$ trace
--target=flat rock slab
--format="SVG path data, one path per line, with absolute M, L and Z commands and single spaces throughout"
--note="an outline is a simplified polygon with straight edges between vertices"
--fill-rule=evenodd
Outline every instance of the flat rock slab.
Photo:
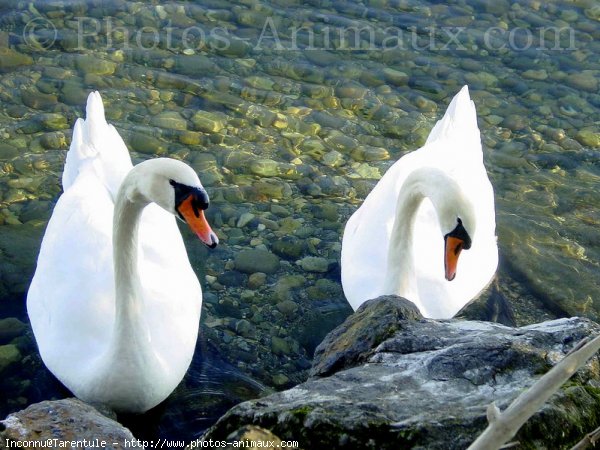
M 33 441 L 37 441 L 38 447 L 43 442 L 47 448 L 92 448 L 115 449 L 132 448 L 132 443 L 137 441 L 129 430 L 114 420 L 102 414 L 95 408 L 75 398 L 53 401 L 45 401 L 31 405 L 26 409 L 9 415 L 5 420 L 0 422 L 5 428 L 0 435 L 0 448 L 15 448 L 15 441 L 25 441 L 28 447 L 33 448 Z M 128 440 L 128 447 L 124 444 Z
M 417 448 L 430 449 L 464 449 L 487 427 L 485 410 L 492 401 L 502 409 L 559 361 L 583 338 L 600 332 L 600 326 L 590 320 L 580 318 L 560 319 L 520 328 L 512 328 L 493 323 L 461 320 L 433 320 L 418 318 L 402 298 L 382 297 L 366 303 L 342 325 L 331 333 L 317 351 L 313 374 L 330 376 L 314 378 L 292 389 L 238 405 L 228 412 L 206 435 L 205 439 L 221 439 L 245 425 L 254 424 L 270 430 L 284 440 L 298 440 L 301 448 L 380 449 Z M 599 425 L 600 389 L 599 360 L 595 356 L 521 430 L 515 439 L 530 448 L 559 448 L 575 442 Z M 388 317 L 381 317 L 383 328 L 374 323 L 375 311 L 397 314 L 399 322 L 392 326 Z M 364 346 L 365 333 L 370 329 L 384 339 Z M 391 326 L 393 333 L 380 333 Z M 365 320 L 356 320 L 357 314 Z

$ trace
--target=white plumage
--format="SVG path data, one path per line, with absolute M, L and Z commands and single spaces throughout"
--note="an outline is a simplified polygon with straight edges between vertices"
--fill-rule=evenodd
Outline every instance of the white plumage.
M 201 287 L 190 265 L 181 235 L 175 222 L 174 190 L 169 184 L 170 178 L 200 190 L 201 184 L 193 170 L 183 163 L 167 159 L 150 160 L 133 167 L 126 147 L 115 128 L 106 122 L 101 96 L 95 91 L 88 98 L 86 120 L 77 119 L 63 174 L 64 193 L 60 196 L 47 227 L 40 250 L 36 271 L 27 296 L 27 309 L 42 358 L 47 366 L 72 392 L 83 400 L 104 403 L 118 411 L 145 411 L 165 399 L 182 379 L 191 361 L 197 337 L 202 300 Z M 119 194 L 123 197 L 122 217 L 114 225 L 123 231 L 113 247 L 113 216 Z M 120 293 L 115 289 L 115 267 L 121 267 Z M 217 238 L 212 233 L 208 243 L 216 246 Z M 127 185 L 120 194 L 121 184 Z
M 498 256 L 495 228 L 494 195 L 484 164 L 475 108 L 466 85 L 452 100 L 443 118 L 436 123 L 423 147 L 404 156 L 391 166 L 346 225 L 343 238 L 341 263 L 343 290 L 354 310 L 367 300 L 385 294 L 401 295 L 415 303 L 427 318 L 449 318 L 455 314 L 489 284 L 497 268 Z M 445 278 L 444 257 L 444 236 L 456 226 L 460 217 L 472 241 L 472 247 L 460 253 L 455 280 L 449 281 Z

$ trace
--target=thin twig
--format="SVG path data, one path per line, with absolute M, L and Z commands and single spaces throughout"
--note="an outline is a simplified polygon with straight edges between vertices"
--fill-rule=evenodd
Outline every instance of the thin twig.
M 492 413 L 493 420 L 484 431 L 471 445 L 467 450 L 496 450 L 513 437 L 524 423 L 543 406 L 546 401 L 581 367 L 600 349 L 600 335 L 566 356 L 527 390 L 517 397 L 503 413 Z
M 501 447 L 500 446 L 500 450 L 504 450 L 516 447 L 520 445 L 520 443 L 519 441 L 515 441 L 506 444 Z
M 584 438 L 571 448 L 571 450 L 583 450 L 589 447 L 590 445 L 595 446 L 596 442 L 600 439 L 600 426 L 590 433 L 586 434 Z

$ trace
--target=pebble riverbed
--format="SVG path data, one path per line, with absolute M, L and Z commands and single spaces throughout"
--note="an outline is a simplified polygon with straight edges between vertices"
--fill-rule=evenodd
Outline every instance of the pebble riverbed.
M 499 270 L 500 289 L 513 305 L 519 325 L 568 314 L 600 318 L 600 298 L 596 295 L 600 255 L 600 7 L 595 0 L 554 1 L 460 0 L 440 4 L 419 0 L 311 1 L 259 0 L 146 3 L 129 1 L 0 1 L 0 393 L 6 400 L 0 407 L 0 416 L 38 400 L 66 395 L 41 365 L 26 318 L 24 299 L 45 225 L 61 191 L 60 178 L 75 119 L 82 116 L 89 91 L 101 91 L 108 120 L 116 126 L 137 162 L 159 155 L 186 160 L 199 174 L 213 202 L 206 214 L 222 244 L 209 253 L 182 227 L 190 258 L 203 285 L 202 350 L 219 359 L 211 369 L 212 383 L 223 374 L 223 382 L 208 388 L 199 362 L 169 403 L 169 425 L 157 425 L 162 434 L 197 435 L 215 415 L 206 408 L 207 391 L 215 398 L 213 412 L 269 389 L 284 389 L 305 380 L 315 345 L 351 312 L 341 291 L 339 260 L 343 225 L 388 167 L 402 155 L 421 146 L 453 95 L 466 83 L 477 108 L 487 169 L 495 191 L 501 263 Z M 182 417 L 199 409 L 209 419 L 202 423 Z

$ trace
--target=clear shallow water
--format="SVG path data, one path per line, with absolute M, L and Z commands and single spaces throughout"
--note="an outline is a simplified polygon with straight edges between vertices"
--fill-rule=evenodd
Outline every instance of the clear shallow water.
M 487 168 L 496 192 L 498 232 L 502 261 L 499 273 L 504 286 L 522 322 L 560 315 L 582 314 L 597 319 L 600 312 L 595 285 L 598 275 L 600 108 L 600 12 L 595 1 L 543 2 L 461 1 L 443 5 L 422 1 L 319 2 L 273 1 L 214 1 L 151 4 L 117 1 L 0 2 L 0 258 L 0 317 L 17 317 L 25 323 L 24 298 L 44 227 L 60 190 L 60 176 L 75 119 L 82 116 L 88 92 L 101 90 L 109 120 L 117 127 L 137 161 L 160 154 L 187 160 L 199 173 L 213 200 L 208 215 L 223 244 L 214 252 L 205 251 L 183 230 L 189 253 L 204 287 L 203 340 L 219 360 L 217 372 L 234 374 L 218 385 L 219 376 L 204 377 L 197 363 L 182 387 L 191 393 L 159 417 L 175 417 L 192 404 L 204 408 L 209 391 L 225 399 L 214 410 L 257 394 L 264 387 L 280 389 L 304 380 L 313 350 L 322 337 L 349 313 L 339 285 L 339 250 L 343 224 L 382 174 L 401 155 L 420 146 L 450 99 L 466 83 L 477 106 Z M 13 332 L 0 335 L 7 360 L 0 389 L 8 400 L 2 413 L 62 393 L 40 364 L 30 333 L 13 328 Z M 269 273 L 265 279 L 244 273 L 236 256 L 248 249 L 264 249 L 276 255 L 250 254 L 250 259 Z M 183 420 L 156 427 L 164 434 L 197 433 L 209 423 L 188 423 Z M 249 388 L 240 394 L 231 380 Z

